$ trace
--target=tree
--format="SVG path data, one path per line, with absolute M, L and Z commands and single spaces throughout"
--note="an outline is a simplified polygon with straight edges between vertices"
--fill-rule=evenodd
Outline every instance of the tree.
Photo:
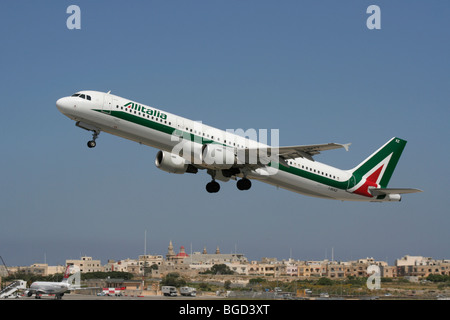
M 256 285 L 260 284 L 264 282 L 266 282 L 266 280 L 262 278 L 258 277 L 259 278 L 253 278 L 249 280 L 249 284 L 252 285 Z
M 428 281 L 435 282 L 445 282 L 450 281 L 450 276 L 443 275 L 437 274 L 431 274 L 426 278 Z
M 224 264 L 215 264 L 211 269 L 202 273 L 203 274 L 223 275 L 231 275 L 235 273 L 226 265 Z
M 330 279 L 325 277 L 321 277 L 317 282 L 317 286 L 318 285 L 330 286 L 333 285 L 333 281 Z
M 186 280 L 181 277 L 179 273 L 169 273 L 163 278 L 161 282 L 161 286 L 173 286 L 178 287 L 185 286 L 186 284 Z

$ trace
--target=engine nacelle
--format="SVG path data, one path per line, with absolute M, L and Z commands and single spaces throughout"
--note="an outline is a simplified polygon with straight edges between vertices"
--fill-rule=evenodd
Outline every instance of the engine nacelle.
M 197 173 L 198 169 L 191 165 L 183 158 L 177 155 L 164 151 L 159 150 L 156 156 L 155 163 L 156 167 L 166 172 L 178 174 L 183 174 L 187 172 L 192 173 Z
M 386 194 L 384 195 L 383 195 L 375 197 L 374 198 L 373 202 L 400 202 L 402 198 L 401 195 L 402 194 Z
M 401 201 L 401 195 L 399 194 L 387 194 L 384 200 L 385 201 Z
M 204 166 L 215 169 L 230 169 L 233 165 L 237 163 L 236 157 L 233 151 L 229 149 L 219 145 L 213 144 L 207 144 L 202 147 L 201 161 Z

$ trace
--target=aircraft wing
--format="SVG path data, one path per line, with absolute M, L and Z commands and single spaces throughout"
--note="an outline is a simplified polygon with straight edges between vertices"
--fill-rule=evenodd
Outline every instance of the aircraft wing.
M 265 160 L 266 162 L 275 161 L 287 167 L 289 166 L 284 160 L 299 158 L 300 157 L 305 158 L 309 160 L 314 161 L 313 156 L 318 154 L 322 151 L 344 148 L 347 152 L 351 143 L 344 144 L 332 143 L 327 144 L 307 145 L 296 146 L 276 147 L 259 148 L 259 149 L 254 148 L 242 149 L 238 150 L 238 155 L 240 151 L 241 152 L 245 152 L 246 159 L 249 159 L 249 155 L 259 154 L 260 160 Z
M 374 189 L 370 189 L 370 192 L 375 196 L 391 194 L 405 194 L 412 193 L 423 192 L 423 191 L 419 189 L 407 188 L 372 188 Z
M 314 155 L 320 154 L 321 151 L 331 150 L 333 149 L 344 148 L 347 152 L 350 145 L 350 143 L 347 144 L 329 143 L 328 144 L 308 145 L 299 146 L 281 147 L 278 148 L 278 152 L 279 156 L 285 159 L 292 159 L 300 157 L 306 158 L 312 161 L 314 161 L 312 157 Z

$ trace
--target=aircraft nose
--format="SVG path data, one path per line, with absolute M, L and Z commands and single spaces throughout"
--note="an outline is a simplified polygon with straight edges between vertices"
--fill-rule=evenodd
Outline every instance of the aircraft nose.
M 69 99 L 68 97 L 65 97 L 61 98 L 56 101 L 56 105 L 59 111 L 63 113 L 66 113 L 69 109 Z

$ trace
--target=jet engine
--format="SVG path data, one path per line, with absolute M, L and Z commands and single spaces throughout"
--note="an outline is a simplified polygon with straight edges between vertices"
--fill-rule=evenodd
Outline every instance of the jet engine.
M 177 155 L 165 151 L 159 150 L 156 156 L 155 163 L 156 167 L 166 172 L 178 174 L 183 174 L 187 172 L 190 173 L 197 173 L 198 169 L 190 164 L 183 158 Z

